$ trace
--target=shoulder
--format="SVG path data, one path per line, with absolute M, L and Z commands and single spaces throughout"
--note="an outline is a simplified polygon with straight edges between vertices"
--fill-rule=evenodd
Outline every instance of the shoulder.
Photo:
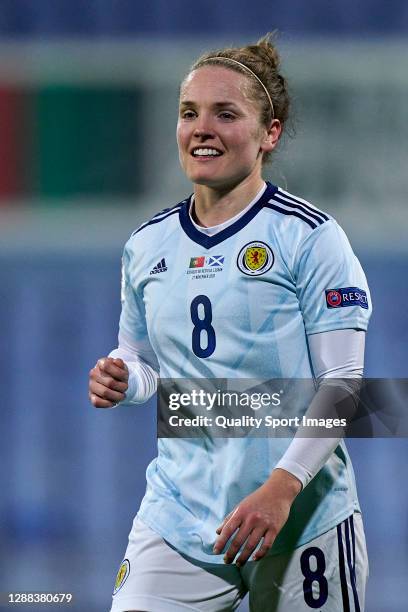
M 162 240 L 169 231 L 172 232 L 179 227 L 179 216 L 181 209 L 188 203 L 189 198 L 186 199 L 170 207 L 164 209 L 157 213 L 148 220 L 144 222 L 132 232 L 125 245 L 125 251 L 132 251 L 136 248 L 138 251 L 141 246 L 147 243 L 155 243 Z
M 289 227 L 298 234 L 306 236 L 321 226 L 329 221 L 335 221 L 328 213 L 318 208 L 310 202 L 279 187 L 274 189 L 269 191 L 269 196 L 264 204 L 264 208 L 267 209 L 274 218 L 275 223 L 282 225 L 286 228 Z
M 328 213 L 322 210 L 310 202 L 281 188 L 276 187 L 269 191 L 268 197 L 263 203 L 264 218 L 268 216 L 266 223 L 274 243 L 289 267 L 294 271 L 301 261 L 309 260 L 311 255 L 313 260 L 317 265 L 322 263 L 334 253 L 348 252 L 350 248 L 347 238 L 335 219 Z
M 166 225 L 173 220 L 174 216 L 178 215 L 182 207 L 187 204 L 189 197 L 170 207 L 164 209 L 157 213 L 150 219 L 141 224 L 141 225 L 132 232 L 131 237 L 135 236 L 144 230 L 149 227 L 161 225 L 161 228 L 155 228 L 162 232 L 163 224 Z

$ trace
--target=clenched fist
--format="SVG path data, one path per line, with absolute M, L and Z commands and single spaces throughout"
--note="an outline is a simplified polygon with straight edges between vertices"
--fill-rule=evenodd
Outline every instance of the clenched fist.
M 104 357 L 99 359 L 94 368 L 90 370 L 89 377 L 89 398 L 92 404 L 98 408 L 109 408 L 121 401 L 125 399 L 125 395 L 128 385 L 129 372 L 127 367 L 123 360 L 119 358 Z

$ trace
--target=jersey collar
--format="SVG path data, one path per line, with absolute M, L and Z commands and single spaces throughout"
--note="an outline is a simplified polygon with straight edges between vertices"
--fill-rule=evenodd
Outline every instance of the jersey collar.
M 209 249 L 219 244 L 234 235 L 246 226 L 258 213 L 262 208 L 273 196 L 279 188 L 267 181 L 267 187 L 260 197 L 246 213 L 235 222 L 213 236 L 209 236 L 196 228 L 190 219 L 189 210 L 191 195 L 183 204 L 181 208 L 179 217 L 181 226 L 189 238 L 204 248 Z

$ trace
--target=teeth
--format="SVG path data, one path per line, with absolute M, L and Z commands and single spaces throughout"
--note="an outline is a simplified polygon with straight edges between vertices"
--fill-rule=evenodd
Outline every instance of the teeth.
M 198 156 L 209 156 L 213 155 L 214 156 L 218 156 L 222 154 L 214 149 L 204 148 L 199 148 L 201 149 L 196 149 L 193 151 L 193 155 Z

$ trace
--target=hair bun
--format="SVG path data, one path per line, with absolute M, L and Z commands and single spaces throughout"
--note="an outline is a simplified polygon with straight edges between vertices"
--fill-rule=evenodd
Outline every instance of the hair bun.
M 265 36 L 264 36 L 259 39 L 255 45 L 249 45 L 248 49 L 256 58 L 261 60 L 267 63 L 271 66 L 273 70 L 278 71 L 280 66 L 280 56 L 274 43 L 277 36 L 277 31 L 267 33 Z

